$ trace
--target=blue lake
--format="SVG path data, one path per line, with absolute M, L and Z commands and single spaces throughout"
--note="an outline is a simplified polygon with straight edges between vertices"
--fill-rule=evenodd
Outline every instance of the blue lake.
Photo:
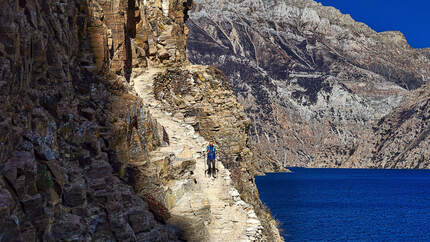
M 255 178 L 261 199 L 270 209 L 274 215 L 282 224 L 283 234 L 286 241 L 430 241 L 430 170 L 385 170 L 363 169 L 316 169 L 292 168 L 293 173 L 275 173 Z

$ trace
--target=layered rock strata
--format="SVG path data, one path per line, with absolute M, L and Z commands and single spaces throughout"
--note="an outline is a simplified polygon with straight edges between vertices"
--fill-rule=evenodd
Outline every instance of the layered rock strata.
M 190 29 L 190 37 L 188 43 L 188 53 L 192 63 L 214 65 L 221 69 L 226 75 L 252 123 L 250 130 L 253 142 L 257 148 L 255 152 L 263 170 L 277 169 L 285 165 L 295 166 L 330 167 L 342 166 L 351 155 L 358 144 L 359 137 L 375 122 L 396 108 L 410 91 L 420 87 L 430 79 L 430 61 L 428 57 L 428 50 L 416 50 L 411 48 L 402 34 L 398 32 L 389 32 L 377 33 L 362 23 L 355 22 L 349 15 L 345 15 L 331 7 L 325 7 L 311 0 L 301 1 L 292 0 L 272 1 L 258 1 L 254 0 L 238 1 L 208 1 L 195 1 L 188 25 Z
M 282 240 L 269 214 L 263 210 L 254 184 L 246 131 L 249 122 L 228 87 L 218 83 L 226 83 L 219 72 L 201 67 L 194 71 L 180 66 L 187 63 L 185 51 L 187 10 L 191 7 L 192 1 L 165 1 L 153 0 L 141 1 L 51 0 L 33 1 L 8 1 L 0 3 L 0 102 L 0 239 L 24 241 L 60 241 L 64 240 L 85 241 L 103 240 L 118 241 L 177 241 L 185 238 L 216 241 L 215 234 L 225 229 L 229 231 L 229 238 L 246 241 L 263 240 Z M 217 93 L 211 88 L 221 91 L 221 108 L 214 107 L 200 114 L 210 114 L 220 119 L 195 118 L 203 123 L 204 137 L 213 137 L 229 145 L 221 148 L 224 163 L 232 172 L 220 166 L 220 178 L 213 182 L 201 176 L 203 171 L 201 149 L 206 140 L 193 132 L 198 125 L 189 126 L 184 118 L 175 119 L 148 105 L 149 96 L 142 95 L 148 90 L 136 92 L 129 83 L 138 84 L 132 77 L 133 70 L 140 67 L 149 70 L 154 66 L 160 67 L 171 66 L 179 79 L 189 81 L 189 75 L 205 76 L 201 81 L 206 89 L 197 91 L 204 93 Z M 226 120 L 215 112 L 227 113 L 229 106 L 236 107 L 233 115 Z M 157 78 L 156 87 L 164 87 L 164 75 L 171 75 L 170 71 Z M 214 194 L 205 198 L 205 186 L 213 187 Z M 231 122 L 226 129 L 217 128 L 216 123 L 227 124 Z M 199 198 L 196 209 L 192 209 L 194 198 Z M 204 201 L 211 205 L 208 211 Z M 237 214 L 238 224 L 232 218 Z M 236 134 L 240 140 L 233 141 Z
M 94 52 L 97 70 L 109 70 L 115 73 L 124 75 L 127 78 L 129 78 L 133 67 L 145 67 L 149 65 L 163 65 L 176 64 L 182 62 L 187 61 L 185 50 L 186 38 L 188 31 L 184 23 L 187 18 L 187 11 L 192 6 L 192 1 L 147 0 L 143 1 L 108 1 L 88 0 L 88 12 L 90 17 L 87 21 L 91 42 Z
M 2 1 L 0 17 L 0 74 L 1 78 L 0 99 L 0 237 L 2 241 L 81 241 L 108 240 L 131 241 L 177 240 L 177 230 L 155 219 L 148 205 L 120 175 L 126 164 L 137 153 L 145 155 L 162 143 L 160 126 L 153 120 L 140 99 L 130 93 L 132 89 L 122 77 L 105 72 L 96 75 L 97 50 L 105 46 L 103 41 L 95 41 L 91 24 L 90 5 L 87 1 Z M 116 66 L 115 58 L 103 60 L 103 65 Z M 136 140 L 141 141 L 138 145 L 132 142 Z

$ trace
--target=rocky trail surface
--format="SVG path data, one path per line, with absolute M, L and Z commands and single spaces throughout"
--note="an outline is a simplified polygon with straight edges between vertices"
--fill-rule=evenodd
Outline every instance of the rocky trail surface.
M 167 112 L 161 109 L 161 103 L 155 99 L 153 91 L 153 79 L 155 75 L 164 71 L 163 69 L 149 68 L 142 73 L 134 75 L 133 81 L 135 89 L 146 105 L 152 115 L 164 128 L 169 138 L 169 145 L 157 149 L 150 154 L 152 160 L 156 160 L 160 157 L 172 157 L 173 163 L 176 163 L 192 159 L 196 161 L 195 168 L 192 172 L 191 178 L 193 182 L 177 181 L 170 185 L 171 190 L 184 190 L 182 196 L 177 196 L 176 204 L 169 210 L 171 217 L 168 222 L 183 229 L 187 240 L 192 241 L 255 241 L 261 239 L 262 227 L 252 207 L 240 199 L 238 191 L 231 184 L 230 172 L 218 161 L 216 165 L 219 171 L 216 179 L 208 177 L 205 172 L 206 166 L 204 151 L 208 142 L 196 132 L 192 126 L 184 123 Z

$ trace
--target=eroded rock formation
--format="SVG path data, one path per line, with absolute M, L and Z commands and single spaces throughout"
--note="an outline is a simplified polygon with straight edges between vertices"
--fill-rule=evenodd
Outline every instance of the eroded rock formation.
M 393 112 L 379 120 L 372 125 L 372 129 L 367 131 L 363 136 L 352 156 L 348 160 L 344 166 L 358 167 L 389 168 L 430 169 L 430 153 L 428 148 L 430 144 L 430 94 L 428 85 L 409 94 L 400 107 L 396 108 Z
M 185 50 L 187 32 L 188 32 L 184 22 L 187 17 L 187 12 L 193 2 L 189 1 L 163 1 L 159 0 L 137 1 L 106 1 L 88 0 L 88 6 L 89 16 L 88 23 L 88 27 L 92 45 L 98 70 L 106 69 L 124 75 L 128 78 L 133 67 L 145 67 L 149 65 L 170 64 L 178 64 L 187 60 Z
M 410 91 L 420 87 L 430 79 L 430 61 L 428 57 L 428 50 L 416 50 L 411 48 L 402 34 L 398 32 L 389 32 L 377 33 L 362 23 L 355 22 L 349 15 L 344 15 L 332 7 L 325 7 L 311 0 L 258 1 L 254 0 L 238 1 L 222 1 L 208 0 L 195 1 L 189 24 L 190 36 L 188 43 L 189 58 L 192 63 L 214 65 L 221 69 L 226 75 L 252 123 L 250 130 L 258 159 L 267 162 L 260 163 L 263 170 L 279 169 L 279 165 L 292 165 L 320 167 L 339 167 L 354 153 L 360 136 L 366 133 L 373 123 L 388 114 L 401 103 L 404 98 Z
M 170 212 L 184 195 L 192 196 L 193 190 L 186 190 L 187 186 L 173 185 L 183 181 L 196 182 L 192 175 L 198 164 L 192 159 L 176 159 L 160 151 L 172 142 L 165 128 L 151 114 L 147 105 L 129 83 L 133 84 L 132 74 L 153 67 L 173 69 L 157 79 L 156 94 L 166 93 L 165 103 L 169 103 L 175 98 L 182 98 L 175 86 L 171 86 L 169 76 L 175 77 L 174 83 L 182 80 L 185 88 L 190 88 L 190 75 L 204 75 L 204 86 L 194 86 L 208 104 L 200 112 L 195 105 L 199 100 L 185 99 L 184 103 L 189 105 L 184 114 L 182 106 L 171 105 L 166 107 L 184 117 L 178 126 L 190 122 L 203 135 L 223 143 L 223 163 L 232 169 L 231 179 L 237 190 L 229 183 L 217 187 L 223 198 L 240 204 L 245 209 L 239 213 L 245 219 L 242 227 L 244 238 L 258 240 L 281 240 L 269 214 L 262 208 L 253 179 L 253 164 L 251 163 L 247 130 L 249 122 L 222 75 L 215 69 L 191 74 L 185 52 L 187 29 L 184 23 L 192 0 L 147 0 L 143 1 L 125 0 L 106 1 L 90 0 L 12 0 L 0 2 L 0 227 L 0 240 L 37 241 L 60 241 L 65 240 L 88 241 L 100 240 L 123 241 L 177 241 L 189 234 L 207 230 L 208 223 L 201 223 L 196 227 L 171 226 L 165 222 L 172 221 Z M 211 103 L 219 90 L 218 102 Z M 225 170 L 223 180 L 231 177 Z M 204 118 L 197 115 L 213 115 Z M 266 227 L 263 234 L 261 225 Z
M 121 179 L 119 173 L 133 156 L 133 151 L 144 155 L 162 143 L 157 124 L 150 116 L 136 96 L 130 93 L 132 89 L 123 78 L 106 71 L 96 75 L 95 66 L 108 66 L 114 70 L 125 70 L 127 66 L 122 58 L 123 52 L 115 50 L 113 56 L 100 62 L 98 52 L 110 43 L 99 39 L 108 37 L 102 34 L 96 35 L 94 31 L 93 12 L 89 11 L 94 3 L 85 1 L 2 1 L 0 19 L 1 104 L 0 127 L 0 192 L 0 238 L 5 241 L 116 240 L 125 241 L 177 240 L 176 230 L 156 220 L 141 197 L 137 196 L 132 187 Z M 140 139 L 140 146 L 132 144 L 134 139 Z M 113 39 L 119 38 L 117 31 L 112 33 Z M 117 26 L 123 26 L 119 21 Z

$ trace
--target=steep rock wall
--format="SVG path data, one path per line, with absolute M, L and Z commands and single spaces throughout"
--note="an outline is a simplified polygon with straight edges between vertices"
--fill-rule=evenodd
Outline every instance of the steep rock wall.
M 124 42 L 124 19 L 112 18 L 119 22 L 111 22 L 114 30 L 109 34 L 94 31 L 95 21 L 99 15 L 93 11 L 96 1 L 36 1 L 2 1 L 0 17 L 0 104 L 0 239 L 7 241 L 49 241 L 72 240 L 78 241 L 109 240 L 132 241 L 177 240 L 176 230 L 156 220 L 146 202 L 127 183 L 127 162 L 137 155 L 144 156 L 163 142 L 162 129 L 145 109 L 123 77 L 108 73 L 110 68 L 117 73 L 126 73 L 129 61 Z M 126 6 L 127 1 L 113 1 L 119 6 L 110 6 L 119 16 Z M 114 43 L 108 54 L 105 48 L 110 44 L 108 35 Z
M 88 0 L 89 14 L 88 27 L 91 38 L 92 46 L 95 51 L 95 58 L 98 70 L 109 70 L 115 73 L 124 75 L 129 78 L 133 67 L 143 68 L 149 65 L 167 65 L 178 64 L 187 61 L 185 50 L 187 32 L 188 32 L 184 22 L 187 17 L 187 11 L 191 6 L 192 1 L 163 1 L 159 0 L 137 1 L 106 1 Z

